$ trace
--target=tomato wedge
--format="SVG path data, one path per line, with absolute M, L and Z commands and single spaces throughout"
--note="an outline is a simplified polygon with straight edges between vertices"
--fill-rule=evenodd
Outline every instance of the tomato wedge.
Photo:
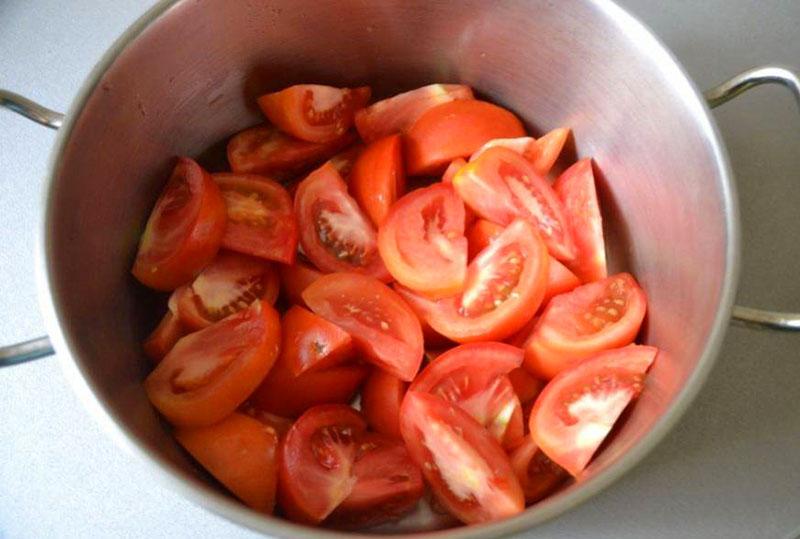
M 248 506 L 260 512 L 272 513 L 275 503 L 277 480 L 277 456 L 279 436 L 274 429 L 244 414 L 234 413 L 218 423 L 204 427 L 185 429 L 177 429 L 174 434 L 179 443 L 207 470 L 228 489 Z
M 378 239 L 379 252 L 390 274 L 402 285 L 433 298 L 437 298 L 455 295 L 463 289 L 467 271 L 467 240 L 464 236 L 464 205 L 450 184 L 437 183 L 428 187 L 415 190 L 402 198 L 395 204 L 379 230 Z
M 280 265 L 280 277 L 284 293 L 291 304 L 304 306 L 305 304 L 301 296 L 306 287 L 325 274 L 310 265 L 298 260 L 292 266 Z
M 463 293 L 459 296 L 437 300 L 432 300 L 402 287 L 397 287 L 398 292 L 420 312 L 431 327 L 443 335 L 457 342 L 470 342 L 484 340 L 502 340 L 516 332 L 532 318 L 541 302 L 545 292 L 549 258 L 544 244 L 535 229 L 525 220 L 516 220 L 470 263 Z
M 572 291 L 553 298 L 543 312 L 526 345 L 525 365 L 531 373 L 545 379 L 549 379 L 576 362 L 603 350 L 623 346 L 632 342 L 639 330 L 646 311 L 646 295 L 630 274 L 620 273 L 604 280 L 580 286 Z
M 564 206 L 565 213 L 572 229 L 578 253 L 571 266 L 580 279 L 586 282 L 596 281 L 607 277 L 606 256 L 602 222 L 592 167 L 592 160 L 588 158 L 579 161 L 566 170 L 557 180 L 553 187 Z
M 399 135 L 391 135 L 371 143 L 358 157 L 353 166 L 350 181 L 350 189 L 355 199 L 376 226 L 380 226 L 386 218 L 392 205 L 405 192 L 405 175 L 402 154 L 401 139 Z
M 234 251 L 288 264 L 293 263 L 296 251 L 298 232 L 297 225 L 292 208 L 291 198 L 285 188 L 276 182 L 263 176 L 225 173 L 214 174 L 214 179 L 222 193 L 227 210 L 228 220 L 221 246 Z
M 287 517 L 298 522 L 317 524 L 326 518 L 345 500 L 349 497 L 357 482 L 354 472 L 354 464 L 358 447 L 357 439 L 366 429 L 367 425 L 359 413 L 348 405 L 320 405 L 310 409 L 299 418 L 288 432 L 282 445 L 279 472 L 279 502 Z
M 355 143 L 347 149 L 337 154 L 328 161 L 346 181 L 349 177 L 358 157 L 364 150 L 364 145 L 360 143 Z
M 169 309 L 157 326 L 142 344 L 143 349 L 146 355 L 153 361 L 157 363 L 166 356 L 178 341 L 182 337 L 188 332 L 181 322 L 179 317 L 171 310 Z
M 409 384 L 390 374 L 380 369 L 373 369 L 361 392 L 361 410 L 370 428 L 377 432 L 396 438 L 400 438 L 399 415 L 401 403 Z
M 532 437 L 541 450 L 554 462 L 575 476 L 580 474 L 628 404 L 639 395 L 643 388 L 645 374 L 658 353 L 658 349 L 649 346 L 631 345 L 626 347 L 602 352 L 563 371 L 546 386 L 535 403 L 529 422 Z
M 513 113 L 501 107 L 487 102 L 475 100 L 457 100 L 442 104 L 430 109 L 420 116 L 409 129 L 406 135 L 406 156 L 407 172 L 411 175 L 434 175 L 443 172 L 449 162 L 459 157 L 466 158 L 490 140 L 498 138 L 510 138 L 524 136 L 525 132 L 521 122 Z
M 518 367 L 508 373 L 508 377 L 511 384 L 521 403 L 524 404 L 534 400 L 539 394 L 545 385 L 545 382 L 533 376 L 523 367 Z
M 549 132 L 538 140 L 531 137 L 522 137 L 507 139 L 495 139 L 488 142 L 470 157 L 470 161 L 476 160 L 487 150 L 494 147 L 502 147 L 512 150 L 521 155 L 531 164 L 535 172 L 542 176 L 546 176 L 557 160 L 567 139 L 570 130 L 566 128 L 558 128 Z
M 293 419 L 283 417 L 267 412 L 256 407 L 247 401 L 239 410 L 242 413 L 259 421 L 263 424 L 274 429 L 280 439 L 284 437 L 293 424 Z
M 184 427 L 203 426 L 213 424 L 230 414 L 248 397 L 269 371 L 277 356 L 280 343 L 280 322 L 277 312 L 267 303 L 256 301 L 248 308 L 204 329 L 182 338 L 150 374 L 144 382 L 146 392 L 153 405 L 174 425 Z
M 278 274 L 274 266 L 265 260 L 229 251 L 221 251 L 218 255 L 194 280 L 191 284 L 182 287 L 175 292 L 179 317 L 184 326 L 191 331 L 199 330 L 249 306 L 254 300 L 261 299 L 270 304 L 274 304 L 278 296 L 279 286 Z
M 452 161 L 445 170 L 443 174 L 441 179 L 442 183 L 452 183 L 452 180 L 460 169 L 462 167 L 468 162 L 462 158 L 457 158 Z
M 477 219 L 470 227 L 466 234 L 468 245 L 468 259 L 472 260 L 483 250 L 490 245 L 493 240 L 503 232 L 505 227 L 484 219 Z
M 352 358 L 354 352 L 351 336 L 337 326 L 299 306 L 293 306 L 285 313 L 282 324 L 283 335 L 282 346 L 282 353 L 286 358 L 294 375 L 298 376 L 307 371 L 320 370 L 335 366 Z
M 412 459 L 421 469 L 437 500 L 455 517 L 468 524 L 492 521 L 517 514 L 524 509 L 524 494 L 503 449 L 479 423 L 457 406 L 430 394 L 410 390 L 404 399 L 401 409 L 400 424 L 401 432 Z
M 166 185 L 160 195 L 149 217 L 139 245 L 132 272 L 139 281 L 149 287 L 157 290 L 170 291 L 191 280 L 214 258 L 220 246 L 226 226 L 225 204 L 217 186 L 206 171 L 191 159 L 180 157 Z
M 327 163 L 311 174 L 299 184 L 295 197 L 294 207 L 300 227 L 300 242 L 306 256 L 323 272 L 340 272 L 351 271 L 373 276 L 387 282 L 390 277 L 377 252 L 377 235 L 371 223 L 347 192 L 347 185 L 331 164 Z
M 526 502 L 534 503 L 546 497 L 559 487 L 569 476 L 566 471 L 551 460 L 538 448 L 530 435 L 525 437 L 524 441 L 509 454 L 511 465 L 519 480 L 525 495 Z
M 265 116 L 275 125 L 283 131 L 299 139 L 310 142 L 326 143 L 342 137 L 353 124 L 354 112 L 364 107 L 369 100 L 371 92 L 369 87 L 350 88 L 337 88 L 328 86 L 304 84 L 292 86 L 278 92 L 264 95 L 258 98 L 258 104 Z
M 337 273 L 324 276 L 310 285 L 302 294 L 306 303 L 312 311 L 347 331 L 366 359 L 381 368 L 405 381 L 411 381 L 419 370 L 423 353 L 423 337 L 419 322 L 415 314 L 397 293 L 376 279 L 355 273 Z

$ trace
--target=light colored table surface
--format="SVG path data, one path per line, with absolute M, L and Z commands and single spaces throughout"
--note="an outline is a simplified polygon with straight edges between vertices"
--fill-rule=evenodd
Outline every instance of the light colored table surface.
M 710 380 L 680 425 L 635 471 L 584 506 L 531 533 L 535 537 L 601 538 L 795 538 L 800 531 L 800 335 L 782 335 L 732 328 Z M 55 359 L 51 358 L 0 372 L 0 538 L 181 537 L 255 537 L 152 483 L 140 463 L 116 448 L 87 414 L 66 385 Z M 800 231 L 800 116 L 786 93 L 766 87 L 744 97 L 716 113 L 738 177 L 744 230 L 744 266 L 739 300 L 764 306 L 800 310 L 800 243 L 796 239 Z M 84 77 L 113 39 L 149 6 L 149 0 L 0 0 L 0 87 L 16 90 L 59 110 L 65 110 Z M 622 3 L 649 24 L 676 53 L 701 88 L 709 86 L 743 69 L 767 62 L 781 62 L 800 69 L 800 0 L 626 0 Z M 46 159 L 54 133 L 0 110 L 0 344 L 43 334 L 43 324 L 36 307 L 32 252 Z

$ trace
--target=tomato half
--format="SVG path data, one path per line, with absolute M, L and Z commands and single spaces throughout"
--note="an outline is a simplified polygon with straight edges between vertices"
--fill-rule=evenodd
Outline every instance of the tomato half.
M 311 174 L 299 184 L 295 197 L 294 207 L 300 227 L 300 242 L 306 256 L 323 272 L 335 272 L 352 271 L 369 275 L 388 281 L 390 277 L 380 258 L 377 248 L 377 235 L 371 222 L 347 191 L 347 185 L 331 164 L 327 163 Z
M 532 375 L 523 367 L 518 367 L 508 373 L 508 378 L 514 390 L 522 404 L 532 401 L 537 397 L 545 385 L 544 381 L 537 378 Z
M 405 381 L 411 381 L 419 370 L 423 353 L 423 337 L 419 322 L 415 314 L 397 293 L 376 279 L 355 273 L 337 273 L 324 276 L 310 285 L 301 295 L 311 310 L 347 331 L 366 359 L 381 368 Z
M 325 143 L 335 140 L 344 135 L 353 124 L 354 112 L 364 107 L 369 100 L 371 92 L 369 87 L 349 88 L 337 88 L 328 86 L 307 84 L 292 86 L 278 92 L 264 95 L 258 98 L 258 104 L 265 116 L 275 125 L 283 131 L 307 142 Z
M 529 422 L 530 431 L 534 441 L 549 458 L 575 477 L 583 470 L 620 415 L 629 403 L 641 393 L 646 373 L 658 353 L 656 347 L 631 345 L 626 347 L 602 352 L 563 371 L 547 384 L 534 405 Z
M 390 374 L 380 369 L 373 369 L 361 392 L 361 410 L 371 429 L 377 432 L 400 439 L 399 420 L 399 415 L 401 403 L 409 384 Z
M 453 185 L 463 200 L 480 216 L 491 221 L 504 225 L 519 217 L 527 219 L 536 225 L 552 255 L 562 260 L 573 260 L 577 252 L 562 204 L 546 180 L 536 173 L 528 161 L 514 151 L 499 146 L 484 151 L 479 158 L 462 167 L 453 179 Z
M 316 524 L 328 517 L 351 493 L 357 481 L 353 468 L 358 448 L 357 438 L 367 429 L 367 424 L 357 411 L 347 405 L 320 405 L 310 409 L 299 418 L 288 432 L 282 445 L 279 472 L 279 502 L 287 517 L 294 521 Z
M 221 420 L 242 404 L 270 370 L 278 354 L 280 342 L 280 322 L 277 312 L 267 303 L 256 301 L 249 307 L 202 330 L 183 337 L 143 382 L 146 392 L 153 405 L 175 426 L 189 427 L 209 425 Z
M 293 306 L 285 313 L 282 323 L 282 353 L 286 358 L 294 375 L 298 376 L 307 371 L 320 370 L 335 366 L 352 358 L 354 352 L 352 340 L 349 334 L 337 326 L 299 306 Z
M 501 147 L 509 149 L 523 156 L 532 166 L 535 172 L 542 176 L 546 176 L 557 160 L 569 135 L 569 128 L 558 128 L 549 132 L 538 140 L 531 137 L 521 137 L 510 139 L 497 139 L 489 141 L 471 156 L 470 160 L 474 161 L 487 150 L 493 147 Z
M 605 246 L 602 222 L 592 167 L 592 160 L 588 158 L 577 162 L 559 176 L 553 186 L 563 205 L 572 230 L 577 248 L 577 257 L 570 265 L 580 279 L 586 282 L 596 281 L 607 277 Z
M 350 494 L 336 509 L 326 522 L 327 524 L 350 529 L 355 528 L 363 528 L 397 520 L 416 506 L 425 491 L 421 472 L 411 459 L 405 446 L 401 440 L 376 433 L 366 433 L 359 438 L 353 471 L 356 482 Z
M 296 260 L 292 266 L 281 265 L 279 270 L 282 288 L 286 297 L 292 305 L 306 305 L 301 296 L 306 287 L 325 274 L 310 265 L 300 261 Z
M 492 521 L 517 514 L 524 509 L 524 494 L 503 449 L 482 426 L 458 406 L 433 395 L 410 390 L 404 399 L 401 409 L 401 432 L 412 459 L 421 469 L 436 498 L 453 516 L 468 524 Z
M 188 332 L 177 315 L 169 309 L 157 326 L 145 340 L 142 345 L 144 351 L 147 356 L 156 363 L 165 357 L 178 341 L 182 337 Z
M 224 236 L 222 240 L 222 246 L 234 251 L 288 264 L 293 263 L 296 252 L 298 234 L 297 223 L 292 210 L 291 198 L 285 188 L 276 182 L 263 176 L 239 174 L 219 173 L 214 175 L 214 180 L 219 186 L 225 201 L 228 218 Z
M 420 312 L 432 328 L 443 335 L 457 342 L 470 342 L 484 340 L 502 340 L 517 331 L 534 316 L 545 294 L 549 259 L 545 246 L 535 229 L 525 220 L 516 220 L 469 264 L 464 291 L 458 296 L 436 300 L 432 300 L 402 287 L 397 287 L 398 292 Z
M 174 434 L 178 442 L 207 470 L 228 489 L 248 506 L 260 512 L 271 513 L 275 504 L 277 481 L 277 456 L 279 436 L 274 429 L 246 415 L 239 413 L 232 413 L 220 422 L 209 426 L 185 429 L 177 428 Z
M 166 291 L 173 290 L 196 276 L 215 256 L 220 246 L 226 226 L 225 204 L 218 188 L 208 173 L 192 159 L 180 157 L 166 185 L 160 195 L 149 217 L 140 241 L 132 272 L 140 282 L 151 288 Z
M 534 374 L 545 379 L 549 379 L 576 362 L 603 350 L 623 346 L 632 342 L 639 330 L 646 311 L 646 295 L 630 274 L 620 273 L 603 280 L 587 284 L 552 299 L 543 312 L 526 345 L 525 366 Z
M 510 461 L 524 492 L 527 503 L 534 503 L 546 497 L 559 487 L 569 476 L 566 471 L 551 460 L 538 448 L 530 435 L 525 437 L 524 441 L 509 454 Z
M 438 183 L 416 190 L 401 198 L 394 206 L 378 232 L 378 245 L 380 254 L 391 275 L 401 284 L 413 290 L 434 298 L 456 295 L 463 289 L 467 271 L 467 240 L 464 235 L 464 205 L 450 184 Z
M 360 206 L 376 226 L 380 226 L 386 218 L 392 205 L 405 191 L 405 173 L 403 163 L 401 141 L 400 135 L 390 135 L 372 143 L 359 155 L 354 164 L 349 182 L 351 193 Z
M 444 172 L 441 179 L 442 183 L 452 183 L 452 179 L 453 179 L 460 168 L 464 166 L 467 162 L 464 158 L 457 158 L 452 161 L 447 167 Z
M 469 86 L 454 84 L 431 84 L 384 99 L 356 112 L 355 117 L 355 125 L 363 140 L 368 143 L 392 134 L 405 132 L 420 116 L 428 110 L 440 104 L 459 99 L 474 99 L 473 92 Z

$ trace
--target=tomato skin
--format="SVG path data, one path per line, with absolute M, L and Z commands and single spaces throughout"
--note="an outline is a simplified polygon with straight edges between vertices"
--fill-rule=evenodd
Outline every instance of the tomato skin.
M 356 161 L 365 148 L 363 144 L 359 143 L 355 143 L 345 150 L 335 155 L 328 161 L 331 166 L 337 170 L 341 177 L 347 181 L 349 178 Z
M 140 242 L 132 273 L 143 284 L 156 290 L 171 291 L 191 280 L 214 258 L 220 246 L 226 226 L 226 214 L 224 201 L 219 190 L 209 174 L 193 160 L 179 156 L 177 163 L 148 220 Z
M 278 354 L 280 343 L 280 322 L 277 312 L 267 303 L 256 301 L 248 308 L 204 329 L 182 338 L 150 374 L 144 382 L 145 391 L 153 405 L 175 426 L 190 427 L 209 425 L 221 420 L 242 404 L 270 370 Z
M 460 168 L 466 165 L 467 161 L 462 158 L 456 158 L 448 165 L 443 174 L 441 179 L 442 183 L 452 183 L 452 180 L 455 176 Z
M 174 434 L 179 443 L 208 471 L 248 506 L 260 512 L 272 513 L 275 502 L 277 483 L 277 469 L 278 433 L 272 428 L 248 416 L 238 413 L 233 413 L 220 422 L 209 426 L 187 429 L 177 429 Z
M 305 372 L 322 370 L 342 363 L 352 358 L 354 351 L 352 340 L 350 335 L 337 326 L 299 306 L 293 306 L 284 315 L 282 325 L 283 333 L 282 350 L 293 374 L 298 376 Z
M 392 375 L 387 373 L 380 369 L 373 369 L 361 392 L 361 411 L 372 430 L 391 437 L 400 438 L 399 417 L 401 403 L 409 384 Z
M 529 427 L 533 440 L 550 459 L 574 476 L 579 476 L 626 406 L 642 392 L 645 375 L 658 354 L 658 349 L 649 346 L 632 345 L 601 352 L 564 370 L 548 383 L 536 401 L 529 420 Z
M 523 442 L 509 454 L 511 465 L 519 480 L 525 495 L 526 503 L 534 503 L 546 497 L 559 487 L 569 477 L 566 471 L 549 459 L 536 445 L 531 436 L 526 436 Z
M 435 175 L 441 173 L 451 161 L 459 157 L 466 158 L 491 139 L 508 138 L 525 136 L 525 132 L 521 122 L 513 113 L 494 104 L 476 100 L 457 100 L 441 104 L 427 111 L 411 126 L 406 135 L 406 161 L 408 175 Z
M 302 293 L 308 286 L 319 278 L 325 274 L 310 265 L 298 260 L 291 266 L 281 265 L 279 270 L 283 291 L 290 303 L 295 305 L 306 306 L 302 298 Z
M 523 367 L 518 367 L 508 373 L 508 377 L 521 403 L 525 404 L 532 401 L 538 396 L 545 385 L 544 381 L 537 378 L 532 375 Z
M 477 219 L 470 227 L 466 235 L 468 242 L 468 258 L 471 260 L 491 243 L 493 239 L 500 235 L 505 228 L 500 225 L 484 219 Z
M 157 326 L 145 340 L 142 345 L 145 354 L 155 363 L 157 363 L 166 356 L 178 341 L 182 337 L 188 332 L 181 322 L 179 317 L 169 309 Z
M 239 412 L 255 419 L 274 430 L 280 439 L 284 437 L 293 424 L 293 419 L 282 417 L 262 410 L 254 406 L 251 403 L 247 402 L 240 407 Z
M 296 85 L 274 93 L 264 95 L 258 98 L 258 104 L 265 116 L 275 125 L 283 131 L 299 139 L 310 142 L 323 143 L 330 142 L 342 136 L 353 124 L 354 112 L 364 107 L 369 100 L 371 93 L 370 87 L 348 88 L 337 88 L 319 85 Z
M 561 153 L 570 133 L 570 128 L 561 127 L 552 130 L 536 140 L 537 152 L 537 156 L 531 160 L 532 165 L 535 171 L 542 176 L 546 176 L 551 170 Z
M 405 191 L 405 176 L 400 135 L 391 135 L 371 143 L 358 157 L 353 166 L 350 179 L 350 190 L 354 198 L 376 226 L 380 226 L 386 218 L 390 208 Z
M 630 274 L 620 273 L 603 280 L 580 286 L 569 292 L 555 297 L 548 304 L 525 345 L 525 366 L 533 374 L 544 379 L 550 379 L 568 367 L 603 350 L 624 346 L 634 341 L 645 315 L 647 302 L 645 294 Z

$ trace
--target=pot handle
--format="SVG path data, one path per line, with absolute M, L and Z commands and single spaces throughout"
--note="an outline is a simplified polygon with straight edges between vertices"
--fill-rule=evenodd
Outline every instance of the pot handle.
M 706 91 L 704 96 L 710 107 L 714 108 L 761 84 L 778 84 L 784 86 L 790 90 L 800 106 L 800 81 L 797 76 L 792 70 L 779 66 L 764 66 L 746 71 Z M 792 313 L 764 310 L 736 305 L 733 309 L 733 320 L 744 325 L 762 329 L 773 329 L 793 331 L 800 331 L 800 313 Z
M 53 129 L 57 129 L 61 127 L 64 115 L 40 105 L 20 95 L 0 89 L 0 107 L 4 107 L 40 124 Z M 0 347 L 0 367 L 9 366 L 48 356 L 54 354 L 54 350 L 47 335 L 27 341 L 7 346 Z

